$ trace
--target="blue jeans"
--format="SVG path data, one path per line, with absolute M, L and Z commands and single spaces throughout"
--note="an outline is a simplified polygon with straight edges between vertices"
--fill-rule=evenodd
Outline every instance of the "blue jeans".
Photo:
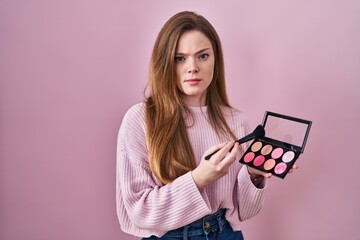
M 160 238 L 153 236 L 146 238 L 141 238 L 144 240 L 154 240 L 158 239 L 165 240 L 242 240 L 244 239 L 241 231 L 233 231 L 233 230 L 228 222 L 225 218 L 225 209 L 221 209 L 213 214 L 204 217 L 190 224 L 185 226 L 168 232 Z

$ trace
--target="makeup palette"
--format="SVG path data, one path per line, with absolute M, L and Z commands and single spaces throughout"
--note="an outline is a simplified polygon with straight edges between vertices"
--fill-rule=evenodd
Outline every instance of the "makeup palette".
M 264 172 L 272 173 L 273 175 L 283 179 L 287 174 L 304 149 L 308 137 L 312 122 L 308 120 L 301 119 L 272 112 L 267 111 L 265 113 L 262 125 L 265 131 L 265 136 L 261 138 L 255 138 L 240 160 L 240 162 Z

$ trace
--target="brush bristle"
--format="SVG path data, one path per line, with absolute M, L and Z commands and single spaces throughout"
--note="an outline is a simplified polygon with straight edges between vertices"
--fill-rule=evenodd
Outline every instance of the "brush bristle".
M 254 133 L 256 139 L 260 139 L 264 137 L 265 135 L 265 131 L 262 125 L 258 125 L 254 131 L 253 133 Z

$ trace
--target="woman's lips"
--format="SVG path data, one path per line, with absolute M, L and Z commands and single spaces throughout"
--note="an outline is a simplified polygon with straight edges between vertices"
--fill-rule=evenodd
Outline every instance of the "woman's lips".
M 201 80 L 202 79 L 194 78 L 193 79 L 189 79 L 185 80 L 185 82 L 190 84 L 193 85 L 191 84 L 196 84 L 200 82 Z

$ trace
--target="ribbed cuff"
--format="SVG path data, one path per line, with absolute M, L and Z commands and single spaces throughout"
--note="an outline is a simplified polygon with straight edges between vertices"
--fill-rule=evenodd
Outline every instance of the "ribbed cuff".
M 239 205 L 239 209 L 240 219 L 243 221 L 252 217 L 256 215 L 262 208 L 265 196 L 265 192 L 267 185 L 266 179 L 264 179 L 264 187 L 260 189 L 255 186 L 252 182 L 246 166 L 243 166 L 240 171 L 238 177 L 238 182 L 239 186 L 238 193 Z

